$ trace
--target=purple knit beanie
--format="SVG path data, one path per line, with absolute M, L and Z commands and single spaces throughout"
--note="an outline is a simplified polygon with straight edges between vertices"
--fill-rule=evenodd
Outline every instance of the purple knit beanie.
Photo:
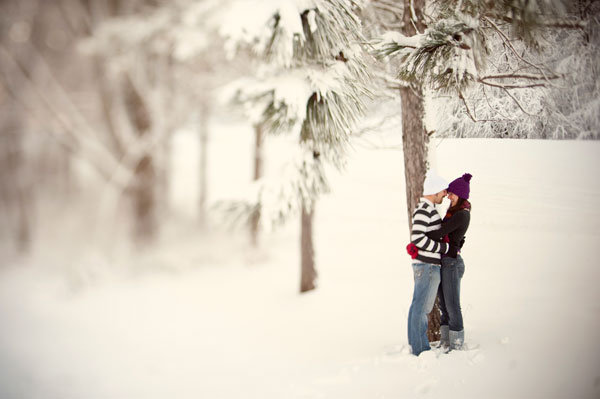
M 463 176 L 452 181 L 447 188 L 448 192 L 452 192 L 461 198 L 468 199 L 470 191 L 470 182 L 472 175 L 466 172 Z

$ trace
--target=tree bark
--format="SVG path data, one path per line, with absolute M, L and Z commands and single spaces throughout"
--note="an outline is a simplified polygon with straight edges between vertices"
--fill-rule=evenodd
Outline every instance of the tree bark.
M 310 291 L 316 288 L 316 283 L 317 273 L 315 268 L 314 251 L 312 230 L 314 215 L 314 208 L 307 211 L 303 203 L 302 205 L 301 226 L 301 283 L 300 292 L 302 293 Z
M 3 150 L 0 154 L 2 161 L 2 167 L 0 173 L 0 190 L 6 203 L 9 214 L 13 213 L 7 222 L 9 231 L 12 230 L 15 247 L 18 253 L 22 255 L 28 253 L 31 247 L 32 236 L 30 216 L 32 209 L 32 189 L 25 168 L 22 142 L 21 137 L 23 133 L 20 122 L 16 122 L 17 117 L 8 114 L 7 119 L 14 120 L 14 124 L 9 122 L 7 126 L 3 126 L 1 136 L 4 142 Z
M 145 245 L 150 243 L 156 238 L 156 216 L 155 218 L 156 202 L 154 189 L 155 175 L 153 161 L 151 155 L 145 155 L 138 164 L 135 171 L 136 180 L 133 190 L 134 212 L 135 219 L 134 222 L 134 239 L 139 244 Z
M 137 164 L 135 170 L 135 178 L 132 189 L 134 212 L 134 240 L 137 244 L 144 245 L 151 243 L 156 237 L 157 230 L 156 215 L 156 200 L 155 190 L 156 176 L 152 154 L 146 154 Z M 151 124 L 149 115 L 143 99 L 135 89 L 132 83 L 126 79 L 124 83 L 125 84 L 124 93 L 128 114 L 132 121 L 138 135 L 143 136 L 151 133 Z
M 16 242 L 17 242 L 17 249 L 20 254 L 26 254 L 30 252 L 32 241 L 32 237 L 30 216 L 32 207 L 31 202 L 32 190 L 23 188 L 23 184 L 18 184 L 17 198 L 18 212 L 18 222 Z
M 33 186 L 31 182 L 31 166 L 27 168 L 24 140 L 27 133 L 23 127 L 23 116 L 15 105 L 7 101 L 8 97 L 0 86 L 0 200 L 5 204 L 6 216 L 1 227 L 10 234 L 17 252 L 22 255 L 30 251 L 32 240 L 32 228 L 30 219 L 33 208 Z
M 402 131 L 406 189 L 407 213 L 409 223 L 409 231 L 412 227 L 412 215 L 421 195 L 422 197 L 423 185 L 427 167 L 427 151 L 428 137 L 423 123 L 424 111 L 424 106 L 422 94 L 416 88 L 403 88 L 400 90 L 402 109 Z
M 256 181 L 262 177 L 263 169 L 263 156 L 262 152 L 263 134 L 263 126 L 258 122 L 254 127 L 255 132 L 254 163 L 254 173 L 253 180 Z M 258 209 L 251 215 L 250 226 L 251 243 L 253 247 L 258 247 L 258 235 L 260 219 L 260 210 Z
M 402 131 L 406 189 L 407 209 L 410 231 L 412 227 L 412 215 L 422 193 L 424 181 L 427 169 L 428 136 L 424 124 L 424 110 L 423 91 L 421 85 L 413 84 L 400 90 L 402 113 Z M 404 4 L 403 25 L 403 35 L 412 36 L 419 32 L 423 32 L 426 28 L 423 17 L 423 12 L 425 5 L 425 0 L 405 0 Z M 428 316 L 428 337 L 430 341 L 438 341 L 440 337 L 440 321 L 441 317 L 437 298 L 432 312 Z

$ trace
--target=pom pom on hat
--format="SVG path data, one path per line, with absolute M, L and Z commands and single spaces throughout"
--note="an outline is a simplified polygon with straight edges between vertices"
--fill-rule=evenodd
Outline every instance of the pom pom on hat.
M 450 192 L 455 194 L 461 198 L 468 199 L 470 192 L 470 182 L 472 175 L 468 173 L 464 173 L 461 177 L 456 179 L 451 182 L 447 189 Z

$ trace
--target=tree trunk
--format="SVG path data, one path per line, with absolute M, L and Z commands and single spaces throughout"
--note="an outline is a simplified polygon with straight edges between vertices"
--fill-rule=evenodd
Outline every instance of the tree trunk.
M 23 187 L 24 183 L 17 183 L 18 188 L 17 195 L 18 217 L 17 236 L 16 238 L 18 254 L 26 254 L 31 250 L 32 239 L 30 215 L 32 207 L 31 204 L 31 190 Z
M 253 180 L 256 181 L 262 177 L 263 163 L 262 145 L 263 139 L 263 128 L 261 124 L 258 123 L 254 126 L 255 132 L 254 173 Z M 251 243 L 253 247 L 258 247 L 258 235 L 260 219 L 260 209 L 258 209 L 251 215 L 250 226 Z
M 156 205 L 156 216 L 157 220 L 163 220 L 170 215 L 171 208 L 169 192 L 170 194 L 170 178 L 172 171 L 172 164 L 171 160 L 172 156 L 172 144 L 171 140 L 166 140 L 157 147 L 153 157 L 153 162 L 156 167 L 155 187 Z
M 18 253 L 22 255 L 28 253 L 31 247 L 32 236 L 30 216 L 32 199 L 31 200 L 32 191 L 29 183 L 30 179 L 26 174 L 22 151 L 23 151 L 22 144 L 20 138 L 22 131 L 20 129 L 9 132 L 8 136 L 4 136 L 7 150 L 4 154 L 5 164 L 3 170 L 6 174 L 3 180 L 4 189 L 8 189 L 8 210 L 14 212 L 13 223 L 9 229 L 13 228 L 14 238 L 14 243 Z
M 312 230 L 314 215 L 314 207 L 307 211 L 302 203 L 301 228 L 301 283 L 300 292 L 302 293 L 316 289 L 316 283 L 317 273 L 315 268 L 314 253 Z
M 427 154 L 428 136 L 424 124 L 424 104 L 422 87 L 414 84 L 400 89 L 402 112 L 402 131 L 406 189 L 407 209 L 409 224 L 409 230 L 412 229 L 412 214 L 422 194 L 423 184 L 427 169 Z M 415 27 L 422 33 L 426 28 L 423 17 L 423 12 L 425 5 L 425 0 L 405 0 L 403 20 L 403 35 L 412 36 L 417 33 Z M 428 315 L 428 337 L 430 341 L 438 341 L 440 337 L 439 327 L 441 317 L 437 298 L 432 312 Z M 411 18 L 416 15 L 416 21 Z
M 198 211 L 198 219 L 201 227 L 205 227 L 206 223 L 206 207 L 208 184 L 207 185 L 208 173 L 208 135 L 209 137 L 208 123 L 210 112 L 210 108 L 208 102 L 205 98 L 200 105 L 200 114 L 199 127 L 200 145 L 199 186 Z
M 151 243 L 156 237 L 157 230 L 156 215 L 156 204 L 155 191 L 156 175 L 154 165 L 154 160 L 151 154 L 146 154 L 137 164 L 135 170 L 135 180 L 132 187 L 134 214 L 134 241 L 138 244 L 145 245 Z M 124 95 L 128 113 L 139 136 L 143 136 L 151 133 L 151 127 L 150 118 L 144 100 L 135 89 L 132 83 L 127 78 L 124 83 L 125 85 Z
M 25 168 L 23 141 L 24 132 L 22 126 L 21 119 L 15 106 L 3 104 L 6 111 L 3 115 L 4 119 L 0 128 L 0 136 L 3 142 L 0 154 L 0 194 L 6 205 L 8 217 L 4 224 L 12 235 L 14 242 L 14 247 L 19 254 L 25 254 L 30 251 L 32 237 L 30 215 L 32 208 L 32 188 L 30 182 L 30 175 Z
M 413 88 L 402 88 L 400 93 L 402 105 L 402 129 L 404 162 L 406 189 L 407 211 L 409 223 L 409 229 L 412 229 L 412 214 L 422 194 L 423 187 L 427 166 L 427 150 L 428 138 L 423 123 L 424 111 L 423 96 Z
M 155 176 L 152 157 L 147 154 L 138 164 L 135 171 L 136 181 L 133 191 L 134 211 L 135 220 L 134 235 L 135 241 L 139 244 L 146 245 L 152 242 L 156 236 L 156 220 L 155 215 L 156 205 L 154 188 Z
M 424 180 L 426 172 L 427 146 L 428 138 L 424 124 L 424 112 L 423 89 L 417 85 L 411 85 L 400 89 L 402 113 L 402 130 L 406 188 L 407 208 L 409 224 L 409 229 L 412 229 L 412 213 L 422 194 Z M 403 33 L 407 36 L 416 35 L 415 24 L 421 32 L 426 28 L 423 22 L 422 14 L 425 4 L 425 0 L 406 0 L 403 18 Z M 418 19 L 415 23 L 411 18 L 411 6 Z

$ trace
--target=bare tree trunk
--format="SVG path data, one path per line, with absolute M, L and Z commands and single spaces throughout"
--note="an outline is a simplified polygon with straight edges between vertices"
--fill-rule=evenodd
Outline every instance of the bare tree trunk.
M 139 244 L 145 245 L 150 243 L 156 238 L 156 216 L 155 218 L 156 202 L 154 189 L 155 179 L 155 174 L 152 157 L 146 154 L 138 164 L 135 171 L 136 181 L 133 190 L 134 212 L 135 219 L 134 222 L 134 235 L 135 241 Z
M 30 178 L 26 174 L 21 143 L 17 141 L 14 155 L 13 174 L 14 184 L 16 197 L 17 215 L 17 233 L 16 237 L 17 249 L 20 254 L 25 254 L 30 251 L 32 238 L 31 235 L 31 227 L 30 214 L 32 209 L 31 204 L 31 196 L 32 194 Z
M 156 214 L 157 220 L 163 220 L 170 215 L 171 206 L 170 205 L 170 198 L 169 194 L 170 190 L 171 162 L 171 156 L 172 148 L 170 140 L 166 140 L 158 146 L 154 156 L 154 161 L 156 174 L 155 181 L 156 209 Z
M 3 123 L 0 127 L 0 136 L 2 143 L 0 154 L 0 193 L 6 205 L 9 217 L 5 224 L 14 241 L 14 246 L 19 254 L 24 254 L 30 251 L 32 237 L 30 215 L 32 209 L 31 188 L 30 180 L 25 168 L 22 139 L 25 133 L 22 129 L 21 119 L 16 108 L 10 104 L 3 104 L 5 110 Z
M 132 188 L 134 211 L 134 239 L 137 243 L 142 245 L 151 243 L 156 237 L 157 230 L 156 217 L 156 205 L 155 190 L 156 176 L 152 154 L 146 154 L 139 162 L 135 169 L 135 180 Z M 143 99 L 135 89 L 129 80 L 124 80 L 125 88 L 124 92 L 128 113 L 136 129 L 138 135 L 143 136 L 150 133 L 150 119 Z
M 23 151 L 20 140 L 21 130 L 10 131 L 4 140 L 9 141 L 5 155 L 6 163 L 4 171 L 7 175 L 4 180 L 3 185 L 7 183 L 9 204 L 9 208 L 15 212 L 13 222 L 15 246 L 19 254 L 26 254 L 30 250 L 32 238 L 30 217 L 31 209 L 31 198 L 32 192 L 29 180 L 25 174 L 25 168 L 22 151 Z
M 263 128 L 261 124 L 257 123 L 254 127 L 255 132 L 254 173 L 253 180 L 256 181 L 262 177 L 263 169 L 263 156 L 262 152 L 263 134 Z M 251 216 L 250 225 L 250 229 L 251 243 L 253 247 L 258 247 L 258 235 L 260 219 L 260 210 L 256 210 Z
M 32 200 L 31 196 L 32 194 L 32 190 L 23 186 L 28 183 L 17 182 L 17 194 L 18 218 L 17 235 L 16 239 L 17 243 L 17 249 L 20 254 L 25 254 L 29 252 L 31 248 L 32 239 L 30 215 L 32 208 L 31 204 Z
M 317 273 L 315 268 L 314 253 L 313 238 L 312 231 L 314 215 L 314 206 L 309 212 L 305 208 L 303 203 L 302 205 L 301 226 L 301 283 L 300 292 L 303 293 L 312 290 L 316 288 L 316 283 Z
M 418 84 L 400 89 L 402 109 L 403 148 L 405 172 L 407 207 L 409 229 L 412 229 L 412 214 L 422 193 L 424 181 L 427 169 L 427 154 L 428 136 L 424 124 L 424 111 L 423 90 Z M 422 33 L 426 28 L 423 17 L 423 12 L 425 5 L 425 0 L 405 0 L 403 20 L 403 33 L 407 36 L 412 36 L 417 33 L 416 28 Z M 428 318 L 429 323 L 427 335 L 430 341 L 438 341 L 440 337 L 440 321 L 441 317 L 437 297 L 434 307 Z
M 402 130 L 406 191 L 407 209 L 409 224 L 411 230 L 412 214 L 422 194 L 423 186 L 427 165 L 426 161 L 427 157 L 427 149 L 428 137 L 423 124 L 424 109 L 423 98 L 421 94 L 413 88 L 402 88 L 400 93 L 402 104 Z
M 206 207 L 208 184 L 207 186 L 208 164 L 208 144 L 209 132 L 208 123 L 210 112 L 210 107 L 207 99 L 203 99 L 200 108 L 200 116 L 199 127 L 200 143 L 199 188 L 198 216 L 200 225 L 204 227 L 206 223 Z

